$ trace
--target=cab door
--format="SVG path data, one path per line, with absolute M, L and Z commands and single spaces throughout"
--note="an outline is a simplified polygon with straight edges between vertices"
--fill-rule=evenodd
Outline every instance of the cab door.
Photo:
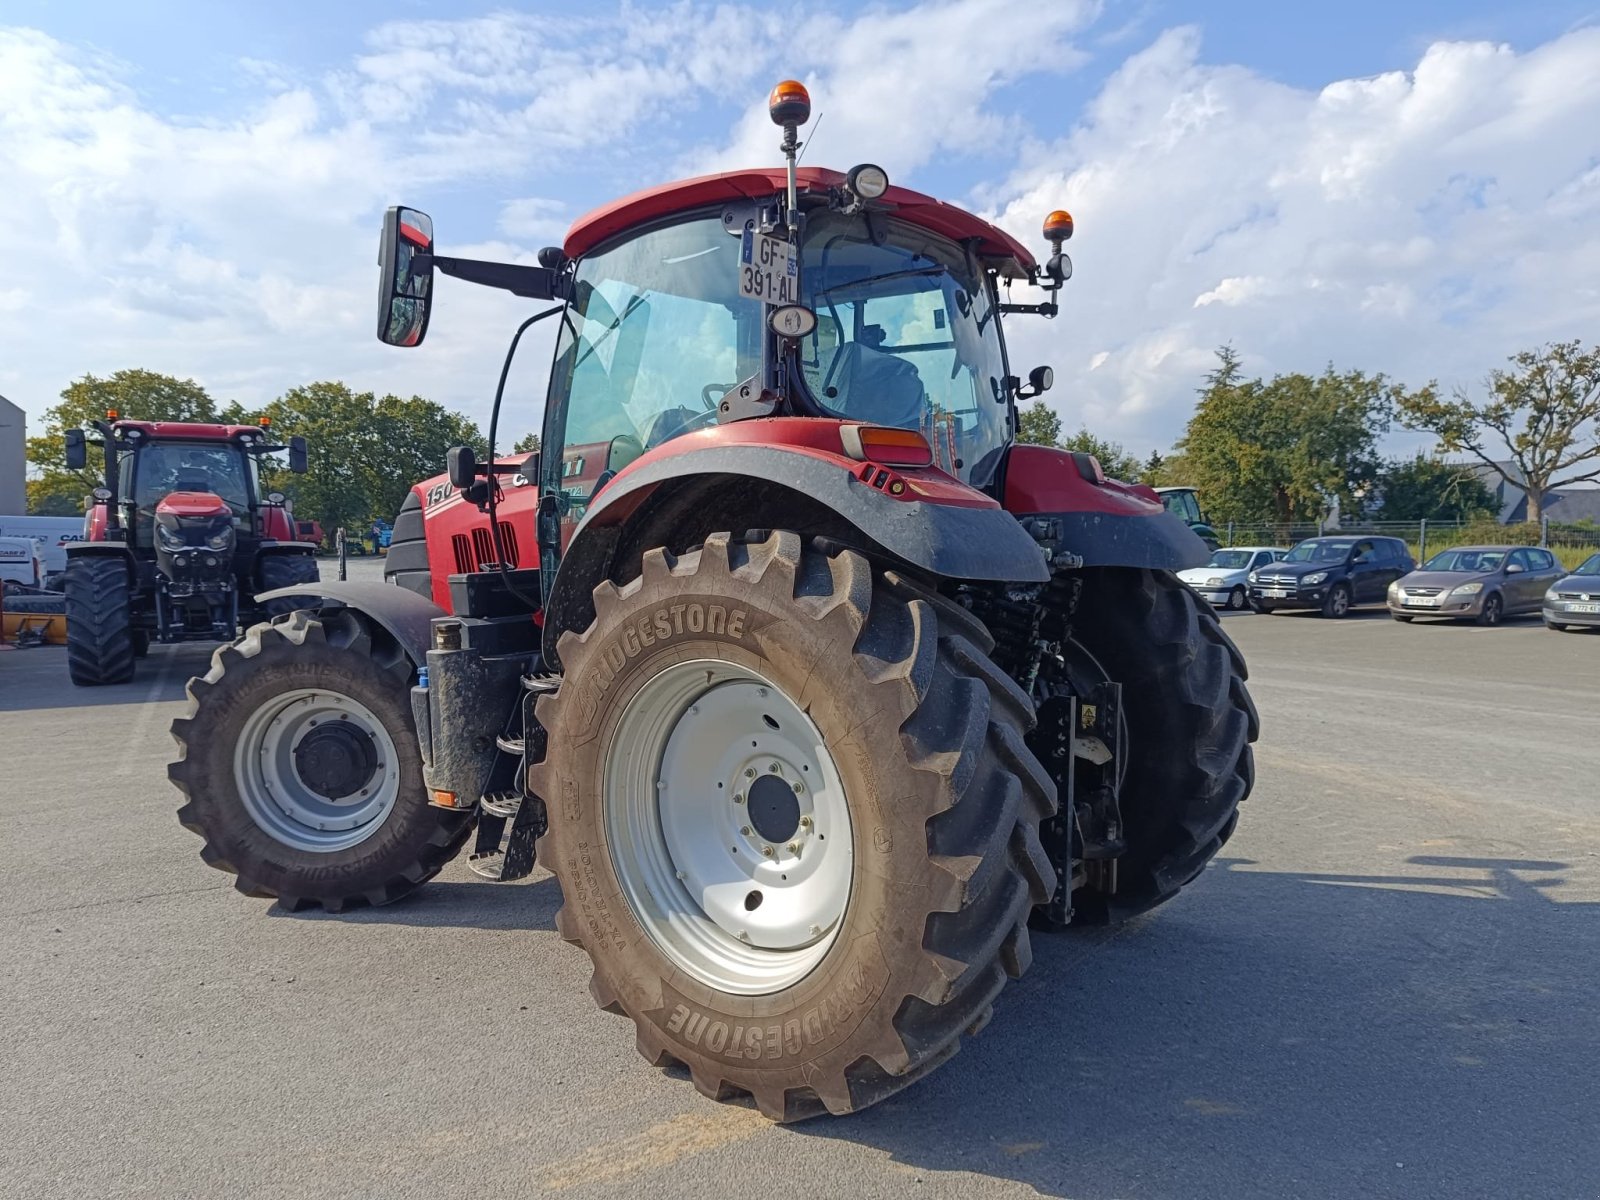
M 1380 551 L 1372 541 L 1363 540 L 1357 543 L 1351 553 L 1351 564 L 1349 571 L 1352 599 L 1357 604 L 1372 603 L 1385 597 L 1387 582 L 1383 577 L 1385 564 L 1380 557 Z

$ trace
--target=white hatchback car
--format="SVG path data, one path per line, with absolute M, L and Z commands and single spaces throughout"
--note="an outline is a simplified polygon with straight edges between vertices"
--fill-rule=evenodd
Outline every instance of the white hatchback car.
M 1179 571 L 1179 578 L 1215 606 L 1238 611 L 1248 605 L 1248 589 L 1246 583 L 1249 572 L 1284 558 L 1289 550 L 1275 547 L 1229 547 L 1215 550 L 1206 566 Z

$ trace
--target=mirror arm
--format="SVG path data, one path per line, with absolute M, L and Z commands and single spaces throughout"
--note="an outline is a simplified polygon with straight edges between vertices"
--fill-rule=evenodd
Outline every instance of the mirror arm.
M 419 253 L 413 256 L 414 270 L 425 271 L 430 264 L 441 273 L 472 283 L 509 291 L 515 295 L 541 300 L 562 299 L 567 295 L 567 282 L 563 273 L 550 268 L 449 257 Z

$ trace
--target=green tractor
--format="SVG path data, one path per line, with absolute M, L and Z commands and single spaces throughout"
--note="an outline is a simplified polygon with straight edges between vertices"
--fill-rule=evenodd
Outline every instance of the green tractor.
M 1218 549 L 1221 545 L 1210 522 L 1200 506 L 1196 489 L 1188 486 L 1155 487 L 1165 510 L 1184 521 L 1195 534 L 1212 550 Z

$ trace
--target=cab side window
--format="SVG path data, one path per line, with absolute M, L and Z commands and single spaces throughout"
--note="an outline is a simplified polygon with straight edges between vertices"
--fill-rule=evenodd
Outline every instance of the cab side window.
M 1557 567 L 1554 557 L 1548 551 L 1540 550 L 1529 550 L 1529 554 L 1533 562 L 1533 568 L 1541 572 L 1552 571 Z
M 1534 570 L 1534 564 L 1531 552 L 1525 549 L 1517 549 L 1510 556 L 1509 565 L 1518 567 L 1525 571 Z
M 1252 563 L 1252 568 L 1257 568 L 1269 565 L 1275 561 L 1275 557 L 1273 553 L 1269 552 L 1260 552 L 1254 556 Z

